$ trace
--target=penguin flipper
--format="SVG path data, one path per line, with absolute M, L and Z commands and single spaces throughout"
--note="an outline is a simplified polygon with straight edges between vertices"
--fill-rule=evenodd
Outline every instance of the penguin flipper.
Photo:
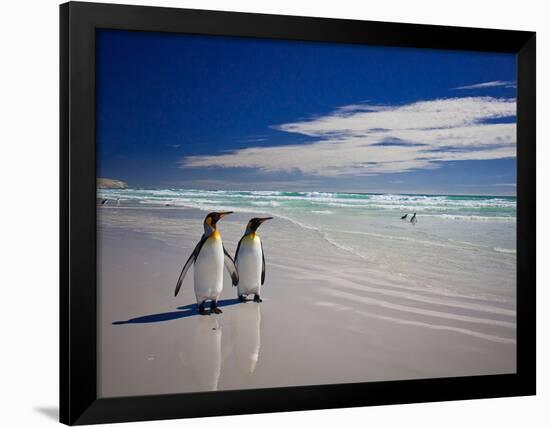
M 196 259 L 203 245 L 207 239 L 207 238 L 204 234 L 201 239 L 198 243 L 186 262 L 179 276 L 175 290 L 175 296 L 177 296 L 181 287 L 186 274 L 190 267 Z
M 262 264 L 261 281 L 261 285 L 263 285 L 265 280 L 265 260 L 263 247 L 263 243 L 260 241 L 261 246 L 262 260 Z
M 237 285 L 239 281 L 239 277 L 238 272 L 233 259 L 231 256 L 223 246 L 224 256 L 224 262 L 225 266 L 229 273 L 231 277 L 233 286 L 237 286 Z
M 243 235 L 239 241 L 237 247 L 236 251 L 235 252 L 234 262 L 236 263 L 237 261 L 239 251 L 241 244 L 242 241 L 245 236 Z

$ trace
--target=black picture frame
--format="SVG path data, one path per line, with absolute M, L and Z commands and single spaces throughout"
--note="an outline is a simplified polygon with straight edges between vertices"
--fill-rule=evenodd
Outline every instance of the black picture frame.
M 60 421 L 69 425 L 211 416 L 436 401 L 530 395 L 536 392 L 535 227 L 536 55 L 536 36 L 534 32 L 346 20 L 122 5 L 70 2 L 60 5 Z M 441 49 L 516 53 L 517 59 L 517 373 L 513 374 L 295 387 L 210 392 L 98 399 L 96 391 L 96 327 L 96 193 L 95 100 L 95 29 L 111 29 L 216 35 Z

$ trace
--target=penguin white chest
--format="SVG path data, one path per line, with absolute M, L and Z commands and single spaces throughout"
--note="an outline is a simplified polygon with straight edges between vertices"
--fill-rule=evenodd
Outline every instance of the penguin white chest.
M 223 286 L 224 255 L 222 241 L 218 234 L 209 237 L 202 247 L 196 260 L 194 266 L 194 288 L 198 304 L 206 300 L 217 300 L 222 292 Z
M 240 245 L 236 263 L 239 275 L 238 291 L 240 295 L 250 293 L 254 293 L 259 295 L 259 291 L 261 284 L 262 260 L 262 250 L 260 238 L 258 235 L 253 236 L 249 235 L 244 237 Z

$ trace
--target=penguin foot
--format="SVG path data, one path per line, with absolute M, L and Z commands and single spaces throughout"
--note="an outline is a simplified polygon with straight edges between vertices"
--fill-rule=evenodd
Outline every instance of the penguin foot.
M 247 301 L 246 297 L 243 295 L 239 295 L 239 297 L 238 298 L 240 303 L 246 303 Z
M 259 303 L 263 302 L 262 301 L 262 300 L 259 295 L 255 294 L 254 298 L 254 302 Z
M 217 303 L 216 301 L 212 301 L 210 309 L 210 313 L 220 314 L 223 313 L 222 310 L 217 307 Z
M 204 304 L 205 303 L 203 303 L 199 305 L 198 309 L 198 313 L 201 315 L 208 315 L 211 313 L 207 311 L 206 310 Z

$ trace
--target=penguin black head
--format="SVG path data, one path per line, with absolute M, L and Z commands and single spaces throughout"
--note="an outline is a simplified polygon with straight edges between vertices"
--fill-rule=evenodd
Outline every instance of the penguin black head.
M 256 231 L 261 224 L 266 221 L 269 220 L 274 219 L 271 217 L 267 217 L 263 218 L 253 218 L 248 222 L 246 230 L 246 234 L 256 232 Z
M 216 229 L 216 224 L 220 219 L 229 214 L 233 213 L 232 211 L 229 211 L 225 212 L 213 212 L 208 214 L 205 218 L 204 222 L 205 230 L 207 227 L 214 229 Z

